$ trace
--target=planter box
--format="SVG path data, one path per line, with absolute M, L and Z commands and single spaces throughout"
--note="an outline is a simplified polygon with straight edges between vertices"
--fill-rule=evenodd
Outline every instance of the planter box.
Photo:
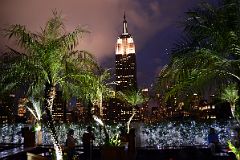
M 126 154 L 127 154 L 125 150 L 125 147 L 123 146 L 103 146 L 102 150 L 101 151 L 101 160 L 126 160 Z
M 36 134 L 36 144 L 38 145 L 42 145 L 42 131 L 37 131 Z
M 31 153 L 28 152 L 27 155 L 27 160 L 48 160 L 48 158 L 38 155 Z
M 35 137 L 35 132 L 34 132 L 27 127 L 25 127 L 24 129 L 23 127 L 22 134 L 23 132 L 24 142 L 24 146 L 25 148 L 30 147 L 35 147 L 36 146 Z

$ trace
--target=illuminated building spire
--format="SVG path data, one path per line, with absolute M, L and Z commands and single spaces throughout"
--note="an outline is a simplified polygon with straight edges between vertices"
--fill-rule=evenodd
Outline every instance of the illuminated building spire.
M 127 22 L 125 13 L 124 11 L 123 20 L 123 25 L 122 32 L 117 39 L 116 47 L 115 52 L 115 86 L 116 92 L 120 91 L 123 92 L 127 90 L 137 90 L 137 84 L 136 57 L 135 46 L 134 41 L 132 36 L 129 32 L 128 34 L 127 26 Z M 115 108 L 115 110 L 110 112 L 113 114 L 113 118 L 122 121 L 126 121 L 133 114 L 129 110 L 124 103 L 116 98 L 112 104 L 115 107 L 109 107 L 109 109 L 111 108 Z M 138 119 L 137 117 L 135 120 Z
M 131 88 L 133 89 L 137 89 L 136 70 L 136 57 L 135 46 L 133 38 L 131 34 L 129 32 L 128 34 L 127 25 L 126 16 L 124 12 L 123 21 L 123 33 L 119 36 L 117 40 L 115 54 L 116 52 L 116 83 L 117 83 L 116 87 L 116 91 L 122 91 Z
M 127 24 L 125 13 L 124 11 L 124 15 L 123 28 L 123 33 L 121 34 L 125 35 L 128 35 Z

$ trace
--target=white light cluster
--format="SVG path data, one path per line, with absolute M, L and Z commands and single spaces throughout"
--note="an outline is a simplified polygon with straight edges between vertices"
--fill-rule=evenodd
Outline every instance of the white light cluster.
M 137 130 L 136 136 L 140 138 L 141 147 L 151 146 L 152 147 L 163 148 L 165 147 L 201 145 L 207 145 L 207 137 L 210 127 L 214 127 L 219 134 L 220 143 L 226 145 L 228 140 L 231 140 L 233 136 L 233 127 L 235 127 L 234 123 L 230 121 L 221 122 L 201 123 L 193 121 L 189 121 L 185 122 L 164 122 L 153 125 L 141 124 Z M 0 143 L 23 143 L 21 136 L 21 129 L 25 126 L 21 124 L 15 125 L 0 125 Z M 58 132 L 59 142 L 62 145 L 64 145 L 66 140 L 68 131 L 70 128 L 74 130 L 74 135 L 77 140 L 78 145 L 82 145 L 82 136 L 87 127 L 86 125 L 72 124 L 60 124 L 55 126 Z M 96 140 L 94 141 L 94 145 L 97 146 L 104 144 L 104 133 L 103 129 L 101 125 L 94 124 L 92 127 L 95 135 Z M 120 128 L 124 125 L 106 125 L 106 129 L 108 130 L 110 136 L 115 135 L 120 133 Z M 42 140 L 43 144 L 53 144 L 49 131 L 43 126 L 42 130 L 43 134 L 42 133 L 43 138 Z
M 21 130 L 24 126 L 23 124 L 13 124 L 9 125 L 5 124 L 1 124 L 3 125 L 0 125 L 0 143 L 23 143 L 23 140 Z
M 128 37 L 130 38 L 118 38 L 117 41 L 115 53 L 118 54 L 124 55 L 125 54 L 134 54 L 135 52 L 135 47 L 134 42 L 132 37 Z
M 102 126 L 104 126 L 104 124 L 101 119 L 94 115 L 93 116 L 94 120 Z
M 202 123 L 198 123 L 194 121 L 190 121 L 188 122 L 169 122 L 161 123 L 153 125 L 148 125 L 142 124 L 139 129 L 136 135 L 139 135 L 141 143 L 141 147 L 145 147 L 148 146 L 161 148 L 173 146 L 181 146 L 202 145 L 207 145 L 207 137 L 210 127 L 214 127 L 219 133 L 220 144 L 227 144 L 227 141 L 232 139 L 231 135 L 234 124 L 230 121 L 222 122 Z M 79 145 L 83 144 L 82 143 L 81 138 L 83 134 L 87 127 L 83 125 L 77 125 L 73 124 L 69 125 L 63 125 L 65 124 L 58 126 L 57 125 L 56 130 L 61 130 L 61 133 L 59 135 L 60 140 L 59 140 L 61 144 L 64 144 L 65 142 L 68 129 L 70 128 L 74 129 L 74 134 L 76 138 Z M 103 144 L 104 136 L 103 130 L 101 126 L 96 125 L 91 127 L 93 127 L 93 131 L 97 139 L 94 141 L 94 145 L 98 146 Z M 123 125 L 112 126 L 106 125 L 106 127 L 109 132 L 110 136 L 119 133 L 119 128 Z M 46 132 L 43 136 L 43 143 L 49 144 L 49 137 Z
M 142 126 L 140 135 L 142 142 L 142 147 L 144 146 L 148 146 L 160 148 L 169 147 L 192 146 L 201 146 L 206 145 L 208 144 L 207 140 L 207 136 L 209 132 L 209 128 L 211 127 L 215 128 L 218 133 L 219 131 L 219 139 L 221 144 L 226 145 L 228 140 L 232 140 L 231 133 L 234 125 L 231 121 L 226 122 L 218 123 L 220 122 L 204 123 L 198 123 L 194 121 L 190 121 L 188 122 L 182 122 L 184 123 L 176 122 L 170 122 L 155 124 L 157 125 Z
M 61 132 L 58 133 L 59 141 L 60 144 L 64 145 L 66 140 L 68 131 L 70 128 L 74 130 L 74 137 L 75 137 L 77 141 L 77 145 L 82 145 L 82 138 L 83 134 L 86 130 L 87 126 L 86 125 L 72 124 L 62 124 L 57 126 L 56 125 L 56 130 Z M 100 146 L 104 144 L 104 142 L 105 136 L 104 131 L 101 125 L 97 125 L 95 123 L 92 127 L 93 132 L 95 136 L 94 146 Z M 111 125 L 113 126 L 106 125 L 106 128 L 108 132 L 110 137 L 113 135 L 117 134 L 121 133 L 120 132 L 119 128 L 123 125 Z M 43 144 L 52 144 L 52 142 L 50 139 L 50 135 L 45 127 L 42 128 L 43 132 Z

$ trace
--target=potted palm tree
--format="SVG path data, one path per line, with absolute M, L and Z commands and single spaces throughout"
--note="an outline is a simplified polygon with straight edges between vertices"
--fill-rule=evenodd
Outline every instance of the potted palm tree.
M 91 111 L 93 106 L 97 106 L 99 110 L 98 116 L 102 117 L 103 115 L 103 108 L 102 106 L 103 100 L 113 96 L 113 90 L 111 86 L 110 87 L 111 83 L 108 82 L 110 78 L 110 75 L 109 70 L 103 70 L 102 68 L 98 68 L 98 69 L 95 74 L 96 75 L 92 75 L 91 78 L 86 79 L 80 83 L 82 87 L 79 89 L 79 93 L 78 98 L 84 102 L 85 102 L 85 106 L 87 106 L 88 112 L 88 119 L 91 119 L 92 114 Z
M 35 98 L 35 95 L 43 95 L 44 99 L 44 110 L 45 112 L 44 121 L 52 137 L 55 150 L 57 154 L 57 159 L 62 159 L 62 154 L 61 147 L 58 141 L 58 133 L 55 128 L 54 121 L 52 114 L 52 108 L 56 93 L 57 88 L 61 89 L 64 93 L 65 97 L 75 95 L 81 86 L 81 82 L 86 79 L 91 79 L 95 67 L 96 69 L 96 62 L 92 55 L 85 51 L 80 51 L 74 50 L 78 43 L 78 39 L 85 33 L 89 32 L 81 27 L 77 27 L 73 32 L 67 33 L 65 30 L 61 15 L 54 11 L 53 16 L 50 20 L 48 20 L 41 32 L 33 33 L 25 28 L 27 27 L 20 25 L 12 25 L 4 31 L 10 39 L 15 38 L 24 52 L 22 53 L 12 49 L 3 56 L 5 56 L 1 61 L 1 68 L 0 87 L 1 91 L 7 91 L 20 88 L 23 86 L 27 89 L 27 93 Z
M 100 124 L 103 129 L 104 133 L 104 144 L 101 149 L 101 159 L 104 160 L 122 160 L 126 159 L 125 148 L 125 146 L 121 146 L 121 141 L 119 136 L 120 135 L 116 133 L 112 135 L 109 134 L 109 132 L 106 127 L 105 123 L 99 118 L 95 115 L 93 117 L 96 122 Z
M 237 85 L 233 83 L 230 84 L 226 86 L 221 94 L 221 99 L 229 103 L 230 105 L 232 116 L 232 117 L 236 119 L 239 125 L 239 118 L 237 113 L 236 115 L 236 103 L 239 98 L 238 92 Z M 233 142 L 228 141 L 228 145 L 231 150 L 235 155 L 238 160 L 240 159 L 240 152 L 239 145 L 235 145 L 239 143 L 239 126 L 233 129 L 237 132 L 237 136 L 235 138 Z
M 36 141 L 37 139 L 36 143 L 37 145 L 42 144 L 42 139 L 41 122 L 42 114 L 41 104 L 40 100 L 36 100 L 33 98 L 31 96 L 26 104 L 26 107 L 30 112 L 33 116 L 35 120 L 34 121 L 34 125 L 33 129 L 36 134 L 37 138 Z
M 136 113 L 136 107 L 141 104 L 145 101 L 146 101 L 147 98 L 143 96 L 140 90 L 139 91 L 135 90 L 128 90 L 121 92 L 120 90 L 117 94 L 117 98 L 118 98 L 123 101 L 127 103 L 132 109 L 132 114 L 129 118 L 129 119 L 126 124 L 127 128 L 127 133 L 129 133 L 130 129 L 130 125 L 132 120 L 134 117 Z
M 236 103 L 239 98 L 237 86 L 236 84 L 230 84 L 226 87 L 225 87 L 221 95 L 221 99 L 228 102 L 230 105 L 231 111 L 233 118 L 235 118 L 239 121 L 237 117 L 235 116 L 236 112 L 235 114 L 236 107 Z
M 102 148 L 101 152 L 101 156 L 103 160 L 122 160 L 126 159 L 125 147 L 123 146 L 121 146 L 121 141 L 118 134 L 115 134 L 111 136 L 110 137 L 105 139 L 105 143 L 103 147 Z

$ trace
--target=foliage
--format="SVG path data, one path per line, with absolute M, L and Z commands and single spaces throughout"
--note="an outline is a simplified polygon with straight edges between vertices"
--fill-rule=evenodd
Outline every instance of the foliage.
M 101 98 L 107 99 L 108 98 L 112 98 L 113 96 L 113 88 L 111 87 L 111 83 L 112 84 L 110 79 L 112 78 L 111 74 L 109 70 L 101 69 L 98 74 L 97 73 L 94 80 L 93 80 L 94 82 L 92 87 L 95 92 L 95 97 L 93 101 L 97 101 L 96 102 L 100 101 Z
M 121 142 L 120 137 L 119 139 L 119 134 L 116 134 L 111 137 L 110 138 L 108 143 L 107 141 L 107 145 L 114 146 L 120 146 Z
M 37 121 L 40 121 L 42 117 L 43 112 L 41 108 L 41 104 L 40 100 L 34 100 L 33 98 L 29 98 L 29 102 L 25 105 L 28 105 L 26 106 L 27 108 L 31 113 Z
M 220 3 L 212 5 L 208 3 L 202 2 L 199 8 L 194 9 L 187 12 L 185 20 L 181 23 L 184 28 L 185 36 L 182 41 L 178 42 L 173 50 L 172 58 L 170 64 L 164 68 L 160 74 L 157 82 L 158 90 L 164 90 L 166 99 L 173 97 L 180 97 L 184 95 L 201 92 L 203 95 L 205 90 L 216 92 L 216 86 L 224 84 L 227 82 L 239 82 L 240 78 L 239 72 L 240 44 L 239 37 L 240 32 L 239 27 L 240 21 L 239 1 L 235 0 L 228 1 L 220 1 Z
M 36 123 L 34 126 L 33 131 L 36 131 L 34 132 L 39 131 L 41 130 L 41 124 L 40 123 Z
M 117 94 L 117 99 L 118 97 L 121 101 L 122 100 L 127 103 L 132 107 L 132 114 L 129 118 L 128 122 L 127 123 L 127 133 L 129 133 L 130 129 L 130 124 L 132 120 L 136 113 L 136 111 L 135 107 L 138 105 L 142 104 L 147 98 L 143 96 L 143 95 L 139 89 L 139 91 L 135 90 L 126 90 L 122 92 L 120 90 Z
M 99 124 L 100 124 L 103 130 L 105 136 L 104 141 L 104 145 L 109 146 L 119 146 L 121 143 L 121 141 L 119 137 L 119 133 L 117 131 L 113 132 L 115 133 L 109 134 L 110 128 L 107 128 L 107 127 L 100 118 L 96 117 L 98 116 L 93 115 L 94 120 Z M 116 126 L 117 130 L 119 129 L 118 125 L 117 128 Z
M 232 105 L 233 104 L 235 104 L 239 97 L 238 92 L 238 90 L 236 84 L 229 84 L 223 91 L 223 93 L 221 95 L 221 99 L 226 101 L 228 102 Z
M 240 158 L 240 150 L 233 145 L 230 141 L 228 141 L 228 145 L 231 150 L 236 156 L 237 159 L 239 160 Z
M 53 18 L 50 19 L 41 33 L 36 34 L 29 31 L 24 26 L 18 25 L 12 25 L 7 29 L 5 30 L 6 34 L 9 38 L 16 38 L 19 45 L 24 49 L 24 54 L 10 48 L 10 52 L 5 54 L 1 62 L 2 66 L 6 69 L 1 72 L 1 88 L 5 90 L 10 90 L 13 88 L 18 88 L 24 86 L 26 86 L 28 90 L 28 94 L 34 97 L 40 96 L 44 94 L 44 90 L 46 86 L 54 86 L 59 85 L 64 92 L 66 97 L 70 97 L 69 93 L 76 93 L 77 89 L 76 88 L 77 84 L 86 77 L 85 74 L 89 76 L 89 71 L 91 71 L 96 64 L 92 55 L 85 51 L 79 51 L 73 50 L 78 43 L 78 38 L 82 36 L 84 33 L 88 33 L 88 31 L 78 26 L 72 33 L 65 33 L 64 27 L 61 16 L 57 12 L 53 12 Z
M 6 53 L 1 61 L 1 68 L 0 87 L 1 91 L 7 91 L 24 87 L 27 91 L 27 97 L 31 96 L 35 98 L 44 97 L 44 109 L 46 114 L 44 117 L 46 123 L 53 137 L 54 144 L 57 144 L 56 152 L 61 151 L 60 145 L 58 144 L 57 131 L 55 130 L 54 121 L 52 115 L 52 108 L 56 93 L 56 89 L 60 89 L 63 93 L 64 97 L 67 99 L 75 95 L 80 95 L 80 88 L 86 85 L 86 80 L 91 79 L 97 66 L 97 63 L 91 54 L 83 50 L 79 51 L 73 50 L 78 44 L 78 39 L 85 33 L 89 32 L 81 27 L 77 27 L 73 32 L 68 33 L 65 31 L 62 16 L 55 11 L 53 13 L 53 17 L 48 20 L 44 28 L 39 33 L 33 33 L 27 30 L 25 26 L 19 25 L 11 25 L 9 28 L 5 29 L 6 36 L 11 39 L 15 38 L 19 46 L 23 49 L 24 53 L 21 53 L 11 48 L 9 53 Z
M 239 115 L 235 113 L 237 112 L 236 111 L 235 107 L 236 103 L 239 98 L 238 91 L 236 84 L 231 84 L 227 85 L 227 87 L 225 87 L 222 94 L 221 95 L 221 99 L 228 102 L 230 104 L 231 110 L 233 117 L 235 117 L 235 115 Z M 238 116 L 235 118 L 237 118 L 238 121 Z
M 240 9 L 239 11 L 240 4 L 239 0 L 219 0 L 219 3 L 209 4 L 211 3 L 202 2 L 198 8 L 188 11 L 185 20 L 181 23 L 184 29 L 185 37 L 179 42 L 178 42 L 173 50 L 172 58 L 170 64 L 160 72 L 159 78 L 157 82 L 158 90 L 164 90 L 166 100 L 177 97 L 183 98 L 184 95 L 202 92 L 201 95 L 212 92 L 215 93 L 225 84 L 233 83 L 237 83 L 239 89 L 240 75 L 240 39 L 239 41 L 240 33 Z M 233 86 L 229 86 L 223 93 L 222 97 L 230 103 L 233 116 L 235 112 L 235 103 L 238 98 L 237 94 L 238 90 L 235 85 L 235 89 L 229 87 Z M 237 152 L 235 153 L 239 156 Z
M 140 90 L 139 91 L 135 90 L 126 90 L 122 92 L 121 91 L 117 92 L 117 98 L 121 99 L 122 100 L 132 106 L 136 106 L 143 103 L 146 99 L 147 98 L 143 96 Z
M 87 101 L 90 100 L 91 102 L 91 103 L 95 104 L 99 107 L 100 111 L 100 116 L 104 115 L 103 114 L 102 107 L 102 103 L 105 98 L 105 100 L 112 97 L 113 97 L 113 88 L 111 87 L 111 83 L 109 82 L 111 77 L 109 70 L 104 70 L 101 67 L 95 75 L 91 75 L 90 78 L 89 78 L 84 81 L 85 85 L 82 85 L 82 87 L 80 89 L 81 94 L 78 96 L 83 102 L 87 100 Z

